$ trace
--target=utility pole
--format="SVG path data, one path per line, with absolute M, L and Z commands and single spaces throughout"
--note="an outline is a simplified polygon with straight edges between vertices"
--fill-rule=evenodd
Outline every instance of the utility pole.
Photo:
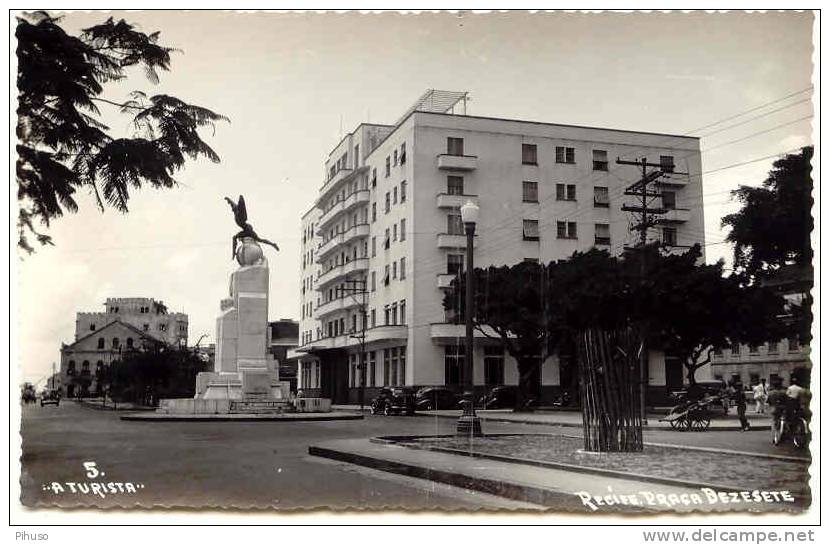
M 624 195 L 637 197 L 637 205 L 623 205 L 622 210 L 638 216 L 638 222 L 634 226 L 634 230 L 639 231 L 639 241 L 637 249 L 640 254 L 640 283 L 645 284 L 646 268 L 646 248 L 648 229 L 658 224 L 658 217 L 668 212 L 664 207 L 650 208 L 649 205 L 654 198 L 662 197 L 662 193 L 649 190 L 649 185 L 654 183 L 665 174 L 664 169 L 668 165 L 649 163 L 645 157 L 637 161 L 629 161 L 621 160 L 618 156 L 616 164 L 636 166 L 641 167 L 641 179 L 626 188 Z M 646 396 L 648 376 L 648 357 L 647 342 L 648 332 L 645 322 L 640 324 L 639 331 L 640 403 L 640 410 L 643 423 L 647 425 L 646 406 Z M 649 167 L 658 169 L 649 172 Z
M 358 339 L 360 344 L 360 353 L 359 362 L 357 368 L 359 384 L 359 402 L 361 411 L 363 410 L 365 402 L 366 354 L 365 346 L 366 342 L 365 338 L 367 322 L 367 312 L 366 312 L 368 292 L 366 288 L 366 279 L 361 280 L 349 280 L 345 281 L 346 286 L 342 290 L 349 293 L 352 297 L 361 296 L 359 301 L 360 317 L 360 323 L 359 334 L 352 333 L 349 337 Z

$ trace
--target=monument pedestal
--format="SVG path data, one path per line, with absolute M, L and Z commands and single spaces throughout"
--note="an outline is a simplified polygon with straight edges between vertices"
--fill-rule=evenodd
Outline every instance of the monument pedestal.
M 254 412 L 280 411 L 288 405 L 289 383 L 279 381 L 277 368 L 269 368 L 267 356 L 268 338 L 268 313 L 269 269 L 260 247 L 253 239 L 245 237 L 235 255 L 241 267 L 231 274 L 228 298 L 222 300 L 220 306 L 221 312 L 217 320 L 214 371 L 198 373 L 195 398 L 207 400 L 230 400 L 230 412 L 243 411 L 247 408 Z

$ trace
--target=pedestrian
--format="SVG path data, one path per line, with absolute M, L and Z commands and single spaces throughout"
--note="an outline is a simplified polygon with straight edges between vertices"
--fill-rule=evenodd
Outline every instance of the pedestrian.
M 734 400 L 736 405 L 738 417 L 740 422 L 742 432 L 750 430 L 750 425 L 746 417 L 746 399 L 743 387 L 741 383 L 737 382 L 733 385 L 734 393 Z
M 755 410 L 756 414 L 765 414 L 767 401 L 769 396 L 769 391 L 766 384 L 766 379 L 762 378 L 758 384 L 753 389 L 753 396 L 756 403 L 756 407 Z

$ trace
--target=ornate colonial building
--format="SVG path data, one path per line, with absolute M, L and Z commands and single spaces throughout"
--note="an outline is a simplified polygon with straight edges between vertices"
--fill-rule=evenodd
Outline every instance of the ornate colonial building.
M 187 346 L 188 316 L 183 313 L 170 313 L 164 303 L 150 298 L 107 298 L 104 312 L 77 312 L 75 338 L 71 344 L 63 344 L 61 348 L 61 362 L 59 387 L 63 395 L 70 396 L 98 392 L 97 376 L 104 367 L 119 359 L 128 351 L 142 349 L 161 343 L 171 346 Z

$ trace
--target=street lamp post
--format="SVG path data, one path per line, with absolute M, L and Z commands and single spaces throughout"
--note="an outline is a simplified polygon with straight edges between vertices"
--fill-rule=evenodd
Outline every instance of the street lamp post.
M 466 267 L 465 320 L 465 347 L 463 375 L 464 379 L 464 389 L 462 405 L 463 411 L 457 423 L 457 436 L 478 437 L 483 435 L 480 420 L 475 411 L 475 406 L 473 379 L 474 360 L 473 343 L 474 289 L 473 283 L 474 279 L 473 271 L 474 267 L 473 251 L 474 235 L 479 213 L 479 208 L 473 201 L 469 201 L 461 207 L 461 215 L 466 235 Z

